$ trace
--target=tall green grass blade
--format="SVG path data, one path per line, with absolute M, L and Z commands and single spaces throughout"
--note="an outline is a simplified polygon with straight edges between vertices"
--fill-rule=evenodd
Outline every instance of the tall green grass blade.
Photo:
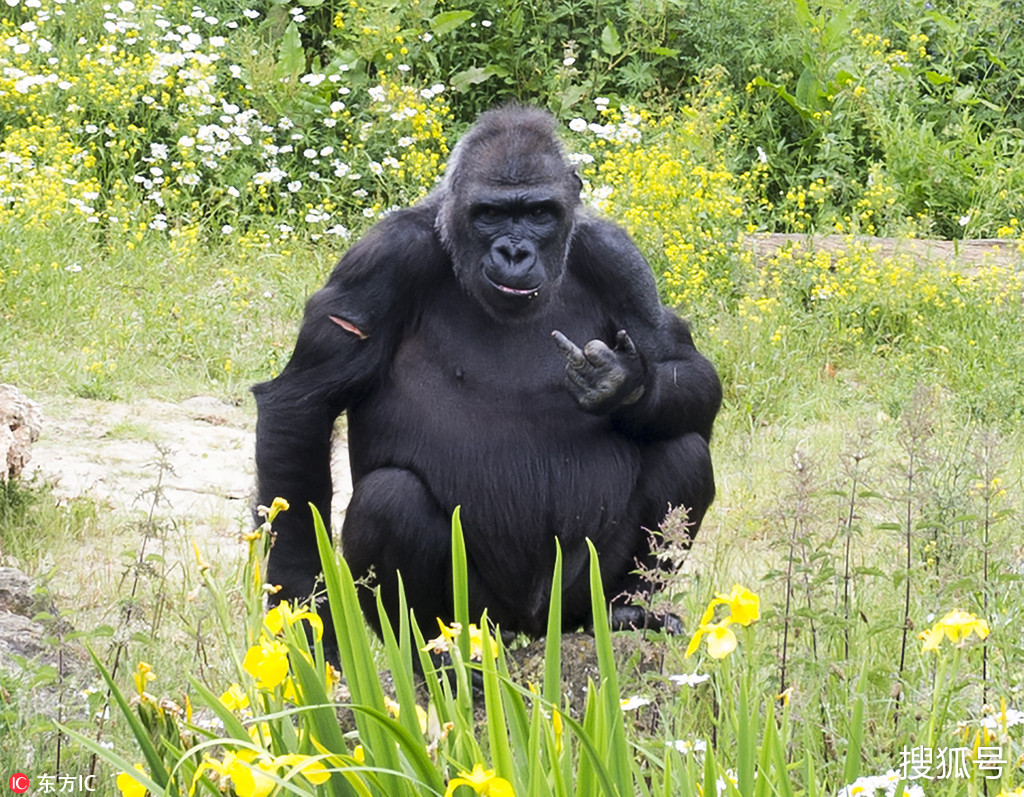
M 573 732 L 580 745 L 580 757 L 578 766 L 575 797 L 594 797 L 594 795 L 623 796 L 632 792 L 621 793 L 616 787 L 604 756 L 604 749 L 607 737 L 602 704 L 598 687 L 588 678 L 587 696 L 582 724 L 568 716 L 563 716 L 562 720 Z
M 552 576 L 551 589 L 545 644 L 545 656 L 544 681 L 542 694 L 545 701 L 557 707 L 561 707 L 561 653 L 562 579 L 562 556 L 561 547 L 556 537 L 555 543 L 556 547 L 555 565 Z
M 704 756 L 703 783 L 702 795 L 718 795 L 717 780 L 717 770 L 713 751 L 709 745 Z
M 754 788 L 755 764 L 757 745 L 757 733 L 758 727 L 756 711 L 752 714 L 750 708 L 748 678 L 743 674 L 740 678 L 740 686 L 736 711 L 737 727 L 735 728 L 737 749 L 737 780 L 739 792 L 745 797 L 752 797 Z
M 487 719 L 487 733 L 492 763 L 498 775 L 516 783 L 517 778 L 508 736 L 507 725 L 504 711 L 500 684 L 497 674 L 489 624 L 486 611 L 481 619 L 482 650 L 482 670 L 485 707 Z
M 553 794 L 551 786 L 548 780 L 548 772 L 552 775 L 557 774 L 557 767 L 546 765 L 551 759 L 545 755 L 545 749 L 550 750 L 553 754 L 553 732 L 549 733 L 546 726 L 547 721 L 540 703 L 535 703 L 530 725 L 528 745 L 522 748 L 527 757 L 529 779 L 526 784 L 526 794 L 539 797 L 547 797 Z
M 304 714 L 308 721 L 310 730 L 320 746 L 332 753 L 343 754 L 347 752 L 344 737 L 339 726 L 335 710 L 313 665 L 293 649 L 291 658 L 291 662 Z M 332 776 L 324 785 L 332 795 L 339 797 L 349 797 L 357 793 L 345 778 Z M 287 745 L 281 749 L 297 749 L 292 745 Z
M 361 716 L 369 720 L 371 724 L 378 728 L 379 734 L 396 753 L 396 765 L 390 773 L 384 772 L 379 774 L 392 775 L 384 784 L 386 797 L 399 794 L 423 795 L 423 787 L 427 787 L 434 793 L 443 793 L 445 785 L 440 773 L 428 754 L 420 733 L 411 733 L 399 722 L 393 719 L 385 712 L 364 706 L 352 706 L 357 719 Z M 405 760 L 411 765 L 411 771 L 405 771 L 397 754 L 398 749 L 404 754 Z M 396 789 L 395 784 L 401 784 L 401 790 Z
M 381 715 L 385 709 L 383 695 L 351 571 L 343 558 L 336 554 L 318 510 L 311 505 L 317 542 L 322 565 L 325 585 L 338 644 L 340 662 L 351 694 L 357 727 L 367 755 L 367 763 L 382 769 L 381 778 L 390 797 L 409 793 L 408 782 L 386 773 L 399 771 L 400 765 L 393 738 L 376 723 L 366 721 L 364 709 Z
M 469 607 L 467 554 L 461 521 L 461 507 L 456 507 L 453 513 L 451 536 L 452 566 L 452 580 L 454 621 L 461 626 L 462 632 L 456 638 L 459 655 L 451 657 L 457 684 L 456 700 L 461 711 L 471 725 L 472 715 L 472 699 L 468 669 L 471 658 L 471 642 L 469 632 L 471 620 Z
M 602 681 L 610 686 L 612 691 L 618 697 L 618 688 L 616 664 L 611 640 L 610 625 L 600 572 L 597 552 L 589 538 L 587 542 L 590 553 L 590 582 L 593 628 L 599 669 Z
M 110 674 L 93 650 L 87 647 L 89 654 L 107 686 L 110 693 L 128 724 L 139 746 L 152 779 L 157 784 L 159 794 L 178 795 L 177 786 L 170 777 L 169 772 L 159 752 L 154 745 L 149 733 L 114 682 Z M 124 769 L 130 773 L 135 772 L 133 764 Z
M 602 720 L 605 730 L 605 750 L 610 772 L 620 794 L 627 795 L 633 793 L 630 750 L 625 735 L 616 665 L 611 638 L 611 630 L 601 577 L 597 552 L 589 538 L 587 542 L 590 553 L 590 581 L 593 628 L 599 669 L 602 681 L 600 689 Z
M 860 775 L 862 753 L 864 708 L 867 701 L 867 658 L 862 665 L 854 697 L 853 711 L 847 736 L 848 744 L 844 767 L 844 784 L 852 784 Z
M 147 774 L 136 769 L 133 763 L 116 752 L 101 744 L 94 739 L 75 730 L 57 723 L 56 727 L 70 738 L 94 754 L 99 759 L 105 762 L 115 771 L 128 773 L 153 795 L 174 794 L 179 792 L 168 789 L 165 793 L 165 786 L 158 783 Z
M 513 753 L 527 750 L 531 743 L 531 718 L 521 689 L 516 683 L 509 672 L 504 644 L 500 644 L 499 638 L 497 665 L 497 672 L 501 687 L 508 732 L 510 737 Z M 531 763 L 537 759 L 529 758 Z
M 412 668 L 412 654 L 409 641 L 408 622 L 404 622 L 400 633 L 405 639 L 404 645 L 396 638 L 390 620 L 384 607 L 382 598 L 378 590 L 377 597 L 377 607 L 381 628 L 381 635 L 384 646 L 388 669 L 391 675 L 397 701 L 400 707 L 399 721 L 412 735 L 421 734 L 417 713 L 414 708 L 416 704 L 416 699 Z M 406 619 L 408 614 L 401 577 L 399 573 L 398 591 L 399 595 L 399 616 Z
M 340 663 L 354 702 L 383 710 L 384 702 L 352 575 L 345 560 L 336 553 L 318 510 L 311 505 L 318 547 L 322 565 L 326 590 L 338 643 Z
M 470 641 L 468 633 L 469 624 L 472 620 L 469 610 L 467 556 L 461 520 L 461 507 L 456 507 L 452 517 L 451 543 L 452 559 L 452 581 L 454 618 L 455 622 L 460 623 L 465 632 L 458 637 L 458 645 L 462 655 L 462 662 L 470 662 Z

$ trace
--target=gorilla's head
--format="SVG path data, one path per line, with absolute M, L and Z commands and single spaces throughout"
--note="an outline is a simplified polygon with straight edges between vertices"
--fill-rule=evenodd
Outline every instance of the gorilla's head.
M 437 229 L 454 265 L 455 274 L 462 286 L 495 318 L 512 320 L 531 316 L 552 297 L 562 278 L 580 199 L 581 181 L 568 162 L 555 134 L 555 119 L 540 109 L 512 106 L 485 112 L 454 148 L 440 192 Z

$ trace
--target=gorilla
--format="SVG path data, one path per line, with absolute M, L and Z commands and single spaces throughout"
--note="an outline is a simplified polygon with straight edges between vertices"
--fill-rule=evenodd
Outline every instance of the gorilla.
M 371 572 L 391 618 L 397 622 L 397 573 L 426 637 L 436 634 L 436 618 L 452 621 L 450 532 L 453 510 L 460 505 L 467 552 L 471 614 L 477 618 L 484 608 L 503 631 L 539 636 L 545 632 L 557 538 L 563 553 L 563 621 L 568 629 L 590 622 L 587 538 L 597 548 L 606 595 L 619 596 L 645 589 L 636 563 L 651 563 L 648 529 L 656 529 L 671 507 L 686 507 L 692 537 L 715 494 L 709 440 L 721 399 L 720 378 L 694 345 L 686 323 L 660 304 L 651 268 L 621 228 L 582 209 L 580 180 L 557 140 L 555 119 L 539 109 L 511 105 L 484 113 L 454 148 L 441 185 L 421 202 L 389 214 L 349 249 L 307 304 L 292 357 L 277 378 L 253 387 L 258 409 L 256 456 L 259 502 L 285 497 L 293 508 L 277 517 L 267 580 L 282 587 L 273 600 L 306 599 L 314 592 L 320 568 L 309 504 L 331 517 L 331 435 L 337 416 L 346 411 L 353 491 L 341 531 L 342 552 L 356 577 Z M 612 625 L 662 624 L 621 597 L 612 604 Z M 369 623 L 380 631 L 374 594 L 362 589 L 363 609 Z

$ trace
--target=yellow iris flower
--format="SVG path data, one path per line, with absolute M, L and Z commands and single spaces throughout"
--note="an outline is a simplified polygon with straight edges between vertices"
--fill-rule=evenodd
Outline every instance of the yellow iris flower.
M 256 686 L 262 689 L 273 689 L 284 681 L 287 676 L 289 667 L 288 650 L 284 643 L 261 636 L 257 644 L 249 648 L 243 661 L 243 668 L 256 679 Z
M 297 772 L 315 785 L 323 784 L 330 776 L 330 772 L 323 766 L 321 760 L 299 754 L 287 754 L 274 757 L 264 752 L 248 749 L 235 752 L 227 752 L 221 761 L 208 755 L 196 770 L 189 795 L 194 794 L 197 783 L 204 772 L 212 771 L 224 778 L 229 778 L 238 797 L 267 797 L 278 784 L 274 777 L 281 777 L 279 770 L 285 767 L 289 768 L 286 778 Z
M 737 647 L 737 638 L 730 626 L 735 623 L 746 627 L 759 619 L 759 597 L 748 589 L 735 583 L 729 594 L 716 593 L 702 616 L 699 627 L 692 638 L 685 653 L 685 657 L 691 656 L 698 648 L 702 639 L 706 638 L 708 653 L 712 658 L 723 659 L 732 653 Z M 718 622 L 711 622 L 718 605 L 728 606 L 729 614 Z
M 237 711 L 247 708 L 250 704 L 248 696 L 239 684 L 235 683 L 230 686 L 219 698 L 220 703 L 232 711 Z
M 483 795 L 487 797 L 515 797 L 511 784 L 506 779 L 496 776 L 494 768 L 486 771 L 480 763 L 474 765 L 472 772 L 460 771 L 458 775 L 449 782 L 444 797 L 452 797 L 459 786 L 469 786 L 478 795 Z
M 137 669 L 133 676 L 137 691 L 140 697 L 144 695 L 147 684 L 157 677 L 153 674 L 151 665 L 145 662 L 141 661 L 137 664 Z
M 147 791 L 146 787 L 142 784 L 131 774 L 127 772 L 123 772 L 117 776 L 116 784 L 123 797 L 144 797 Z M 140 772 L 145 772 L 141 764 L 136 764 L 135 769 Z
M 449 651 L 462 629 L 461 624 L 457 623 L 447 626 L 441 619 L 436 618 L 441 632 L 438 637 L 430 640 L 422 649 L 427 652 L 442 653 Z M 478 661 L 483 661 L 483 630 L 471 623 L 469 628 L 471 659 Z M 490 643 L 492 658 L 496 658 L 498 654 L 498 648 L 497 641 L 491 636 Z
M 986 621 L 962 610 L 954 609 L 937 622 L 932 628 L 926 630 L 919 634 L 919 638 L 924 641 L 922 651 L 937 651 L 943 638 L 948 638 L 952 644 L 962 645 L 971 634 L 975 634 L 980 640 L 987 637 L 989 633 L 989 627 Z
M 318 614 L 308 611 L 300 611 L 293 609 L 288 603 L 281 603 L 269 611 L 264 619 L 264 626 L 275 636 L 281 633 L 286 625 L 290 627 L 296 623 L 304 620 L 309 622 L 314 631 L 317 641 L 323 638 L 323 622 Z

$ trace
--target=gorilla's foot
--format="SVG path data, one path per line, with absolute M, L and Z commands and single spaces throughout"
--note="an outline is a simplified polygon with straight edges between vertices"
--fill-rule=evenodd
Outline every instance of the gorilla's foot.
M 613 631 L 632 630 L 642 630 L 661 631 L 670 635 L 681 635 L 685 633 L 681 620 L 675 615 L 670 613 L 658 614 L 648 611 L 642 607 L 631 604 L 617 604 L 612 606 L 610 624 Z

